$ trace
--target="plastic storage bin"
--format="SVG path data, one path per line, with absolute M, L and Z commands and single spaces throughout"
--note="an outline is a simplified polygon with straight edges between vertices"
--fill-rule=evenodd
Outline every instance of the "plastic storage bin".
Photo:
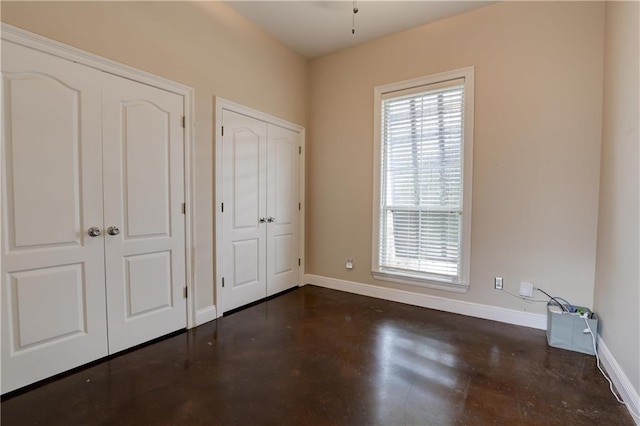
M 583 333 L 587 326 L 584 318 L 577 314 L 563 312 L 558 306 L 552 305 L 547 305 L 547 341 L 550 346 L 579 352 L 595 356 L 591 333 Z M 598 325 L 598 319 L 596 314 L 584 307 L 575 306 L 576 309 L 586 311 L 589 315 L 587 320 L 592 331 L 597 339 Z

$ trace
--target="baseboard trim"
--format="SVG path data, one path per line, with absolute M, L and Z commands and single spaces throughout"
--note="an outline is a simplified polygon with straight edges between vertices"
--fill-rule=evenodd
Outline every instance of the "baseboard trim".
M 196 311 L 196 326 L 198 326 L 205 323 L 217 319 L 217 310 L 215 304 L 214 306 L 210 306 Z
M 342 291 L 391 301 L 474 317 L 491 320 L 538 329 L 546 330 L 547 320 L 545 315 L 519 311 L 515 310 L 434 296 L 355 282 L 337 279 L 310 274 L 305 274 L 305 283 Z
M 640 396 L 638 392 L 633 386 L 628 378 L 600 335 L 598 335 L 597 342 L 597 349 L 601 362 L 602 366 L 607 372 L 622 400 L 628 404 L 627 409 L 640 413 Z M 640 425 L 640 419 L 632 416 L 637 425 Z

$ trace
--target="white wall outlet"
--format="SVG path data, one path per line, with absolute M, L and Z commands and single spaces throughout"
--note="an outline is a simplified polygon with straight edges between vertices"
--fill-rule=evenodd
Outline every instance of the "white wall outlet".
M 533 290 L 534 286 L 533 283 L 527 282 L 520 282 L 520 288 L 519 293 L 521 296 L 528 297 L 532 297 L 533 295 Z
M 346 261 L 346 269 L 353 269 L 354 265 L 354 263 L 353 259 L 349 258 L 347 258 Z
M 502 290 L 503 288 L 503 278 L 501 277 L 495 277 L 494 280 L 494 288 L 498 290 Z

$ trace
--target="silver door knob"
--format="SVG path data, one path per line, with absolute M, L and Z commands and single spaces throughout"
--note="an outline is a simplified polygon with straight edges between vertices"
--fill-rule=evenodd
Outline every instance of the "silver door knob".
M 101 231 L 100 228 L 96 227 L 92 227 L 88 229 L 88 235 L 91 237 L 97 237 L 101 235 Z
M 267 220 L 268 223 L 273 223 L 275 222 L 275 218 L 273 217 L 268 217 Z
M 119 228 L 116 226 L 111 226 L 107 229 L 107 233 L 110 235 L 115 236 L 113 235 L 118 235 L 120 232 Z
M 265 223 L 266 221 L 267 220 L 263 217 L 261 217 L 260 219 L 259 217 L 259 222 L 261 223 Z

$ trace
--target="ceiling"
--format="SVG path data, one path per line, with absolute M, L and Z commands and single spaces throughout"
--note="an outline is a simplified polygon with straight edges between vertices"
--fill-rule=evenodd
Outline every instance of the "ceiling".
M 493 3 L 488 1 L 357 1 L 358 12 L 355 16 L 355 34 L 351 33 L 353 1 L 264 1 L 226 1 L 227 5 L 299 54 L 307 58 L 313 58 L 321 56 L 374 39 L 458 14 Z

